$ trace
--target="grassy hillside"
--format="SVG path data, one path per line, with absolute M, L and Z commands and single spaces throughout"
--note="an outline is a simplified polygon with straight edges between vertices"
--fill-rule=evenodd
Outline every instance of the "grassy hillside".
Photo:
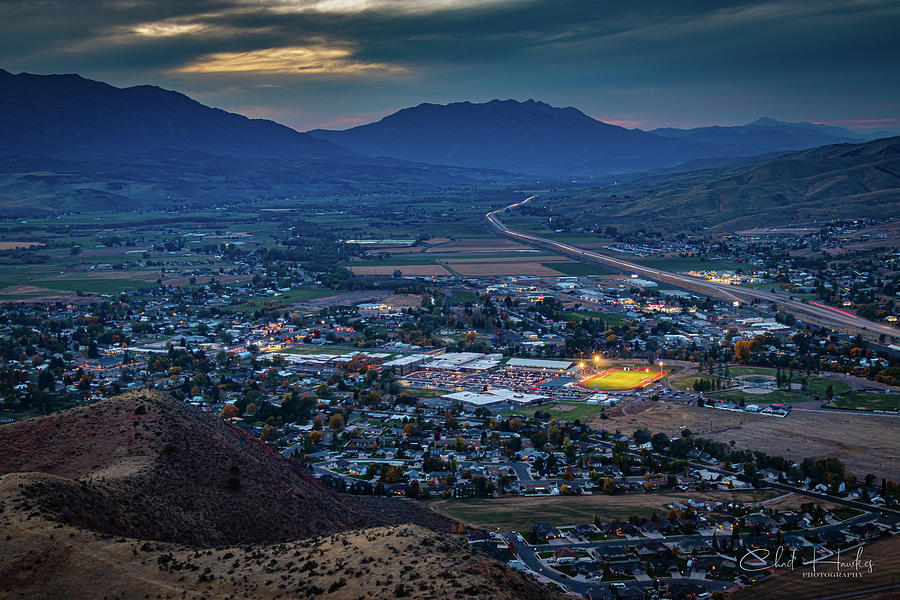
M 676 228 L 705 226 L 721 230 L 737 230 L 751 227 L 803 223 L 836 218 L 881 217 L 897 213 L 900 203 L 900 138 L 895 137 L 859 144 L 841 144 L 819 147 L 749 165 L 651 177 L 610 189 L 589 191 L 560 203 L 560 210 L 574 220 L 584 219 L 606 223 L 644 225 L 649 222 L 665 227 Z

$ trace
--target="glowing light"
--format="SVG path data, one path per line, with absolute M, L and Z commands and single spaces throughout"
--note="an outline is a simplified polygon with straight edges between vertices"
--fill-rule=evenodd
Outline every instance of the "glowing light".
M 204 29 L 204 26 L 198 23 L 155 22 L 136 25 L 130 29 L 135 34 L 142 37 L 171 37 L 196 33 Z
M 220 73 L 259 72 L 305 74 L 350 74 L 368 71 L 405 72 L 405 68 L 384 63 L 355 61 L 352 57 L 353 53 L 352 48 L 323 44 L 262 49 L 243 52 L 225 52 L 206 54 L 176 70 L 183 73 Z

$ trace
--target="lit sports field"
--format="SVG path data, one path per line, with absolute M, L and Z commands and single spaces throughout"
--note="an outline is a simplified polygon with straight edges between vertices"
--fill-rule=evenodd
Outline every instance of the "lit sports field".
M 587 378 L 579 382 L 580 386 L 601 391 L 622 391 L 640 388 L 663 377 L 666 373 L 656 369 L 642 368 L 635 370 L 625 370 L 621 368 L 613 368 L 596 375 Z

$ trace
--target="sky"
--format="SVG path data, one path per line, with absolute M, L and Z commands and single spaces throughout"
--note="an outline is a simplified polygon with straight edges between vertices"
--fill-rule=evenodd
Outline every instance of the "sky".
M 14 73 L 75 73 L 122 87 L 147 83 L 179 91 L 209 105 L 254 117 L 269 118 L 301 130 L 319 127 L 341 129 L 373 121 L 405 107 L 425 102 L 486 101 L 493 99 L 541 100 L 556 106 L 573 106 L 598 119 L 631 128 L 690 127 L 711 124 L 741 124 L 763 117 L 834 124 L 864 132 L 900 129 L 900 2 L 894 0 L 739 1 L 597 0 L 0 0 L 0 67 Z

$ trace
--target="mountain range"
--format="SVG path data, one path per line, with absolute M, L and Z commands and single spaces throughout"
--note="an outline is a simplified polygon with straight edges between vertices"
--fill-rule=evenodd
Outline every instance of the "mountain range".
M 290 196 L 452 190 L 526 184 L 538 181 L 562 186 L 574 176 L 592 176 L 596 182 L 629 181 L 652 169 L 673 178 L 679 173 L 766 163 L 785 154 L 828 144 L 864 142 L 861 135 L 842 128 L 808 123 L 788 123 L 765 118 L 740 126 L 642 131 L 604 123 L 574 108 L 558 108 L 538 101 L 495 100 L 483 103 L 424 104 L 399 111 L 378 121 L 341 131 L 315 130 L 304 133 L 267 120 L 249 118 L 203 105 L 179 93 L 152 86 L 119 88 L 73 75 L 14 74 L 0 70 L 0 139 L 0 216 L 80 210 L 112 210 L 174 206 L 208 206 L 216 202 Z M 821 166 L 810 157 L 809 168 Z
M 341 131 L 311 129 L 310 135 L 330 141 L 361 154 L 465 167 L 495 168 L 515 173 L 531 173 L 545 175 L 590 175 L 633 172 L 673 166 L 691 159 L 758 155 L 776 151 L 798 150 L 831 143 L 865 141 L 863 137 L 846 129 L 806 123 L 785 123 L 766 117 L 743 126 L 682 129 L 631 130 L 597 120 L 572 107 L 558 108 L 536 101 L 494 100 L 479 104 L 462 102 L 445 105 L 425 104 L 401 110 L 376 122 Z

